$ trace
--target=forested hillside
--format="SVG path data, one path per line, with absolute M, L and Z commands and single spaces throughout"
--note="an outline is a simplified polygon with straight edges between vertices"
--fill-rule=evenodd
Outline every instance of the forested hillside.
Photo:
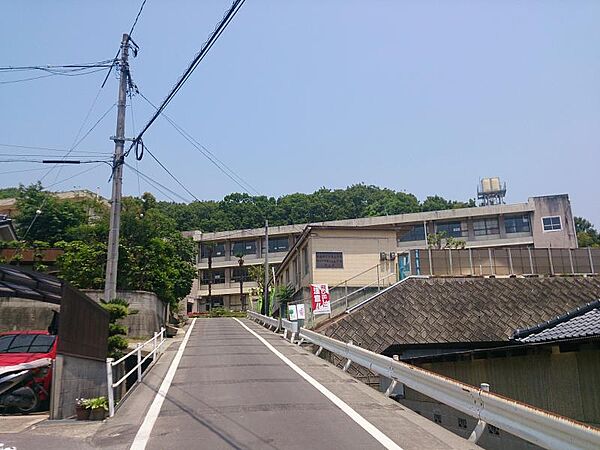
M 473 199 L 466 202 L 447 200 L 439 196 L 431 196 L 420 202 L 414 195 L 370 185 L 357 184 L 344 189 L 333 190 L 322 188 L 311 194 L 296 193 L 282 196 L 277 198 L 236 193 L 228 195 L 221 201 L 201 201 L 188 204 L 180 203 L 158 202 L 158 208 L 176 221 L 178 229 L 183 230 L 221 231 L 236 229 L 256 228 L 264 225 L 264 218 L 273 226 L 396 214 L 457 208 L 476 206 Z

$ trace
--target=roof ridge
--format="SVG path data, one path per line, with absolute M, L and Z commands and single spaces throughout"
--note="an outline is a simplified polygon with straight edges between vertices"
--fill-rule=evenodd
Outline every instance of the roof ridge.
M 583 315 L 592 310 L 600 307 L 600 298 L 552 319 L 528 328 L 520 329 L 516 329 L 511 336 L 511 340 L 524 338 L 532 334 L 535 334 L 547 329 L 568 321 L 576 317 Z

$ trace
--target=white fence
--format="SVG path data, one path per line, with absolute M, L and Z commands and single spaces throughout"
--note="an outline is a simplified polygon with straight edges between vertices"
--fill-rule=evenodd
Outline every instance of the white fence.
M 391 379 L 393 384 L 399 383 L 473 417 L 479 419 L 480 424 L 487 423 L 537 445 L 551 449 L 596 449 L 600 448 L 600 430 L 572 420 L 486 391 L 485 387 L 478 388 L 358 347 L 350 343 L 345 343 L 309 330 L 299 329 L 300 342 L 307 341 L 319 346 L 317 354 L 325 349 L 347 359 L 344 369 L 348 368 L 351 362 L 361 365 L 380 375 Z M 268 320 L 277 320 L 254 313 L 249 316 L 266 324 Z
M 157 360 L 161 353 L 161 348 L 165 341 L 165 328 L 161 328 L 161 332 L 155 332 L 153 338 L 141 344 L 137 344 L 136 348 L 122 357 L 115 361 L 113 358 L 107 358 L 106 363 L 107 382 L 108 392 L 109 417 L 113 417 L 115 412 L 114 389 L 118 387 L 130 376 L 137 371 L 137 383 L 141 382 L 144 374 L 142 370 L 143 364 L 150 358 L 152 358 L 152 364 Z M 113 379 L 113 368 L 117 366 L 125 361 L 134 354 L 138 356 L 136 365 L 119 379 L 115 381 Z M 151 350 L 142 359 L 142 352 L 147 346 L 151 346 Z

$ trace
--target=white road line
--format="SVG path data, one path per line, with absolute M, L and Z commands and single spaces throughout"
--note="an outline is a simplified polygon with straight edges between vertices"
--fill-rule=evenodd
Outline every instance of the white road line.
M 130 448 L 132 450 L 144 450 L 150 437 L 154 425 L 157 419 L 179 364 L 195 323 L 197 319 L 193 319 L 191 324 L 185 335 L 175 356 L 146 415 L 142 424 L 138 431 Z
M 293 370 L 301 376 L 326 397 L 367 432 L 387 449 L 394 450 L 404 450 L 382 432 L 373 425 L 347 404 L 299 367 L 270 344 L 262 337 L 236 318 L 235 320 L 244 328 L 258 339 L 270 350 Z

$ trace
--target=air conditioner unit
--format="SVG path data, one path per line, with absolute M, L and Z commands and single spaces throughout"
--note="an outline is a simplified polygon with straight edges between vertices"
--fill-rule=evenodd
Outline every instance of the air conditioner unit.
M 387 260 L 387 253 L 385 252 L 380 252 L 380 261 L 384 261 Z
M 396 253 L 394 252 L 390 252 L 389 257 L 390 260 L 395 260 L 396 256 Z

